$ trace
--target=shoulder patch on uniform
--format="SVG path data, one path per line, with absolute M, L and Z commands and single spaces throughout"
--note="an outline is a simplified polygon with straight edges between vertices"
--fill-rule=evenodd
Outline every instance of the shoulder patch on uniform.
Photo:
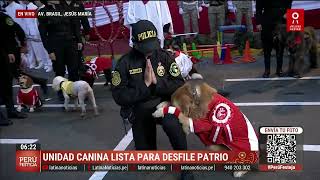
M 180 75 L 180 70 L 177 64 L 175 63 L 177 62 L 173 62 L 170 66 L 169 73 L 174 77 L 176 77 Z
M 142 73 L 142 68 L 137 68 L 129 70 L 129 72 L 131 75 L 135 74 Z
M 158 76 L 163 77 L 165 73 L 165 69 L 163 65 L 162 66 L 161 62 L 158 63 L 157 72 Z
M 112 84 L 113 86 L 117 86 L 121 83 L 121 79 L 120 74 L 118 71 L 114 71 L 112 74 Z
M 13 18 L 7 17 L 5 21 L 6 21 L 6 24 L 10 26 L 14 25 L 14 21 L 11 19 Z

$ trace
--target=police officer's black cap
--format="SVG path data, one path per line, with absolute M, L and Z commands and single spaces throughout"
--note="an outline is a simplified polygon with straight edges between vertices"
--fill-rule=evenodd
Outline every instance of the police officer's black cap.
M 132 24 L 132 41 L 134 44 L 134 48 L 143 53 L 143 54 L 147 54 L 155 50 L 160 48 L 160 44 L 158 39 L 157 36 L 157 30 L 153 23 L 147 20 L 141 20 L 134 24 Z

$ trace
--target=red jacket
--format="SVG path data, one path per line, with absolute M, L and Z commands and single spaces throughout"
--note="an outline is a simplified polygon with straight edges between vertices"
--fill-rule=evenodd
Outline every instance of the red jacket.
M 32 90 L 30 92 L 26 93 L 22 92 L 22 90 L 20 89 L 17 96 L 17 102 L 18 104 L 22 104 L 31 106 L 35 106 L 39 100 L 39 96 L 37 91 L 36 89 L 32 87 Z
M 191 132 L 194 132 L 201 140 L 207 146 L 215 144 L 221 144 L 226 146 L 232 150 L 247 151 L 258 151 L 258 141 L 257 136 L 251 124 L 244 114 L 240 110 L 236 105 L 229 100 L 218 94 L 215 94 L 212 101 L 208 106 L 209 111 L 205 118 L 191 120 L 190 125 Z

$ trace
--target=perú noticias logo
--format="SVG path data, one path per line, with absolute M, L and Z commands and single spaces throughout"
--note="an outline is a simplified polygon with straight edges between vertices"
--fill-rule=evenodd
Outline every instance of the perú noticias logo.
M 288 9 L 286 14 L 287 24 L 287 31 L 304 31 L 304 9 Z

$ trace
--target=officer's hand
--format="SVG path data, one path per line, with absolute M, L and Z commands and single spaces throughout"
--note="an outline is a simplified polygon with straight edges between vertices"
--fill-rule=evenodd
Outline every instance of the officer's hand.
M 147 59 L 146 62 L 146 67 L 144 77 L 145 83 L 148 88 L 152 83 L 152 75 L 151 71 L 152 67 L 150 67 L 151 65 L 150 59 Z
M 13 54 L 8 54 L 9 61 L 10 63 L 14 63 L 15 61 L 15 55 Z
M 199 12 L 202 12 L 203 8 L 200 6 L 198 9 Z
M 78 49 L 76 49 L 80 51 L 81 49 L 82 51 L 83 45 L 82 43 L 78 43 L 77 45 Z
M 257 25 L 256 26 L 257 30 L 260 31 L 262 30 L 262 28 L 261 24 Z
M 151 67 L 152 81 L 153 84 L 157 84 L 157 81 L 156 76 L 154 72 L 152 67 Z
M 50 53 L 49 56 L 49 58 L 53 61 L 57 60 L 56 59 L 55 53 Z
M 181 16 L 184 12 L 182 8 L 179 8 L 179 14 L 181 14 Z

